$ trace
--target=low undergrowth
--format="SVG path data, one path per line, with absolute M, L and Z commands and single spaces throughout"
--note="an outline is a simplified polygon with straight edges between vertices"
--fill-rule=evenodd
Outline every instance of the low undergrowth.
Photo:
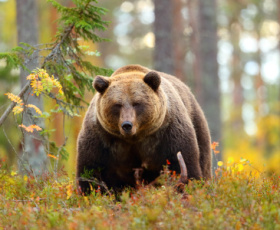
M 135 229 L 280 229 L 280 177 L 275 175 L 268 176 L 235 170 L 231 168 L 221 167 L 216 172 L 215 178 L 207 182 L 199 181 L 189 181 L 184 193 L 177 193 L 174 189 L 177 179 L 173 174 L 165 173 L 161 178 L 162 186 L 156 187 L 142 187 L 136 191 L 126 190 L 121 195 L 121 201 L 116 201 L 113 195 L 103 195 L 98 191 L 92 191 L 92 195 L 85 197 L 78 195 L 75 182 L 70 180 L 68 176 L 62 173 L 57 175 L 49 174 L 39 178 L 18 175 L 14 172 L 0 170 L 0 229 Z

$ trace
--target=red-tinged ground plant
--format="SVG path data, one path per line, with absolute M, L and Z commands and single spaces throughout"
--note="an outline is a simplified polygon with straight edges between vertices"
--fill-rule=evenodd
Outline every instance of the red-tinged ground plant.
M 280 225 L 279 213 L 280 197 L 280 177 L 275 175 L 267 176 L 263 173 L 256 176 L 254 172 L 248 173 L 244 170 L 240 170 L 238 165 L 226 163 L 215 172 L 216 177 L 207 181 L 190 181 L 185 187 L 186 196 L 176 192 L 174 188 L 179 178 L 173 178 L 168 170 L 164 171 L 160 178 L 161 186 L 143 186 L 136 190 L 128 189 L 121 194 L 121 199 L 118 203 L 111 195 L 103 195 L 97 190 L 92 192 L 90 196 L 85 197 L 78 195 L 76 184 L 67 177 L 59 170 L 60 175 L 57 179 L 50 175 L 46 175 L 44 180 L 39 180 L 32 176 L 21 176 L 14 172 L 9 173 L 0 169 L 0 228 L 7 229 L 36 229 L 40 228 L 55 229 L 279 229 Z M 242 159 L 241 164 L 246 168 L 252 168 L 246 160 Z
M 98 42 L 109 41 L 97 35 L 97 31 L 101 31 L 106 29 L 108 22 L 102 20 L 102 16 L 106 13 L 105 9 L 97 6 L 98 2 L 95 0 L 73 0 L 74 7 L 66 7 L 53 0 L 48 0 L 57 10 L 60 14 L 58 21 L 58 25 L 57 33 L 50 43 L 46 44 L 33 46 L 23 43 L 18 47 L 7 53 L 0 53 L 0 59 L 4 59 L 8 67 L 21 68 L 27 70 L 27 63 L 35 58 L 39 58 L 40 64 L 37 70 L 29 70 L 30 74 L 27 78 L 27 83 L 16 96 L 10 92 L 6 94 L 12 102 L 5 111 L 0 118 L 0 125 L 1 127 L 10 113 L 17 115 L 17 122 L 22 131 L 31 135 L 40 131 L 40 136 L 35 138 L 44 145 L 45 155 L 50 157 L 55 160 L 61 158 L 67 158 L 67 152 L 65 146 L 66 142 L 59 146 L 54 142 L 49 140 L 50 131 L 43 124 L 45 119 L 50 119 L 54 113 L 62 113 L 66 116 L 71 117 L 78 115 L 80 111 L 86 103 L 83 98 L 86 90 L 93 90 L 92 85 L 93 76 L 98 74 L 105 75 L 109 75 L 112 71 L 95 66 L 85 59 L 89 56 L 99 56 L 100 54 L 96 51 L 90 50 L 89 46 L 86 46 L 81 42 L 86 41 L 95 43 Z M 42 95 L 49 100 L 54 100 L 56 105 L 50 112 L 42 111 L 33 104 L 28 103 L 28 94 L 32 94 L 42 100 Z M 31 125 L 26 125 L 19 115 L 23 113 L 29 115 L 29 120 L 32 121 Z M 26 164 L 26 171 L 30 173 L 31 168 Z M 21 151 L 28 151 L 24 147 Z

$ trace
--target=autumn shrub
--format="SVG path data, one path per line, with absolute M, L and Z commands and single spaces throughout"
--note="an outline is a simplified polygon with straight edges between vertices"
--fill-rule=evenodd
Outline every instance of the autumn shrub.
M 217 169 L 212 180 L 206 181 L 191 181 L 185 186 L 184 193 L 177 193 L 174 188 L 178 178 L 171 172 L 166 171 L 160 178 L 161 185 L 157 187 L 153 186 L 142 186 L 137 190 L 127 189 L 122 192 L 120 201 L 116 200 L 113 194 L 101 194 L 99 190 L 94 191 L 88 196 L 82 196 L 78 195 L 75 181 L 70 180 L 68 176 L 61 169 L 56 177 L 50 173 L 46 174 L 41 179 L 34 177 L 21 176 L 14 172 L 8 172 L 1 169 L 0 176 L 0 229 L 122 229 L 280 229 L 280 177 L 275 175 L 267 177 L 265 173 L 253 170 L 248 162 L 242 166 L 251 170 L 240 170 L 239 163 L 225 164 Z

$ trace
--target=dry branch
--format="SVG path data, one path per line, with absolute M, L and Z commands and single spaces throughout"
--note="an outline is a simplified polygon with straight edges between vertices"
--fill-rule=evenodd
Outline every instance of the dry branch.
M 180 177 L 180 178 L 178 182 L 175 186 L 175 190 L 180 193 L 184 193 L 184 188 L 188 181 L 188 177 L 186 165 L 181 153 L 182 152 L 178 152 L 177 154 L 177 158 L 180 166 L 180 172 L 181 170 Z
M 142 176 L 144 169 L 142 168 L 136 168 L 132 169 L 134 170 L 134 177 L 136 181 L 136 187 L 140 187 L 142 182 Z
M 179 183 L 180 182 L 184 184 L 186 184 L 188 181 L 188 177 L 186 165 L 182 156 L 181 152 L 178 152 L 177 154 L 177 158 L 179 162 L 181 172 L 180 177 Z
M 78 180 L 79 181 L 84 181 L 92 183 L 96 185 L 100 186 L 101 190 L 103 189 L 104 190 L 111 196 L 112 195 L 110 191 L 105 182 L 99 180 L 95 178 L 90 178 L 90 179 L 82 177 L 77 178 Z

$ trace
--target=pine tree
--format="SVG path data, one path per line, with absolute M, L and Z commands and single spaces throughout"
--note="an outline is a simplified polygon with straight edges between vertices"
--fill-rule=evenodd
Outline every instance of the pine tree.
M 53 77 L 53 82 L 58 81 L 57 85 L 61 85 L 64 97 L 60 99 L 53 91 L 47 90 L 43 90 L 41 95 L 48 97 L 56 101 L 57 107 L 56 111 L 61 111 L 66 115 L 71 117 L 78 113 L 80 109 L 84 106 L 85 101 L 83 100 L 84 94 L 86 90 L 93 90 L 92 85 L 92 76 L 99 74 L 104 75 L 110 75 L 112 71 L 110 70 L 98 67 L 84 59 L 89 55 L 94 55 L 99 56 L 98 51 L 90 51 L 88 46 L 80 45 L 82 40 L 86 41 L 90 41 L 94 43 L 99 42 L 107 42 L 108 40 L 101 37 L 96 32 L 106 30 L 108 22 L 101 19 L 106 14 L 106 9 L 97 6 L 98 2 L 95 0 L 72 0 L 76 7 L 66 7 L 53 0 L 48 0 L 60 14 L 58 22 L 58 30 L 53 42 L 41 45 L 22 43 L 17 47 L 8 53 L 0 53 L 0 59 L 5 59 L 9 66 L 20 67 L 31 73 L 32 69 L 28 69 L 28 63 L 37 58 L 42 62 L 38 67 L 40 69 L 45 69 L 47 74 Z M 55 152 L 62 155 L 67 154 L 64 146 L 57 147 L 54 142 L 49 142 L 47 134 L 44 129 L 41 133 L 40 141 L 44 145 L 47 152 L 53 153 Z M 0 127 L 7 117 L 18 103 L 13 101 L 0 118 Z M 22 99 L 24 96 L 32 88 L 29 79 L 25 86 L 24 85 L 18 95 Z M 46 114 L 45 112 L 42 116 L 37 116 L 36 120 L 31 114 L 30 120 L 34 121 L 34 125 L 39 124 Z M 35 108 L 25 106 L 24 110 L 31 110 Z M 42 70 L 38 70 L 33 74 L 40 76 L 38 73 Z M 27 131 L 22 124 L 23 132 Z

